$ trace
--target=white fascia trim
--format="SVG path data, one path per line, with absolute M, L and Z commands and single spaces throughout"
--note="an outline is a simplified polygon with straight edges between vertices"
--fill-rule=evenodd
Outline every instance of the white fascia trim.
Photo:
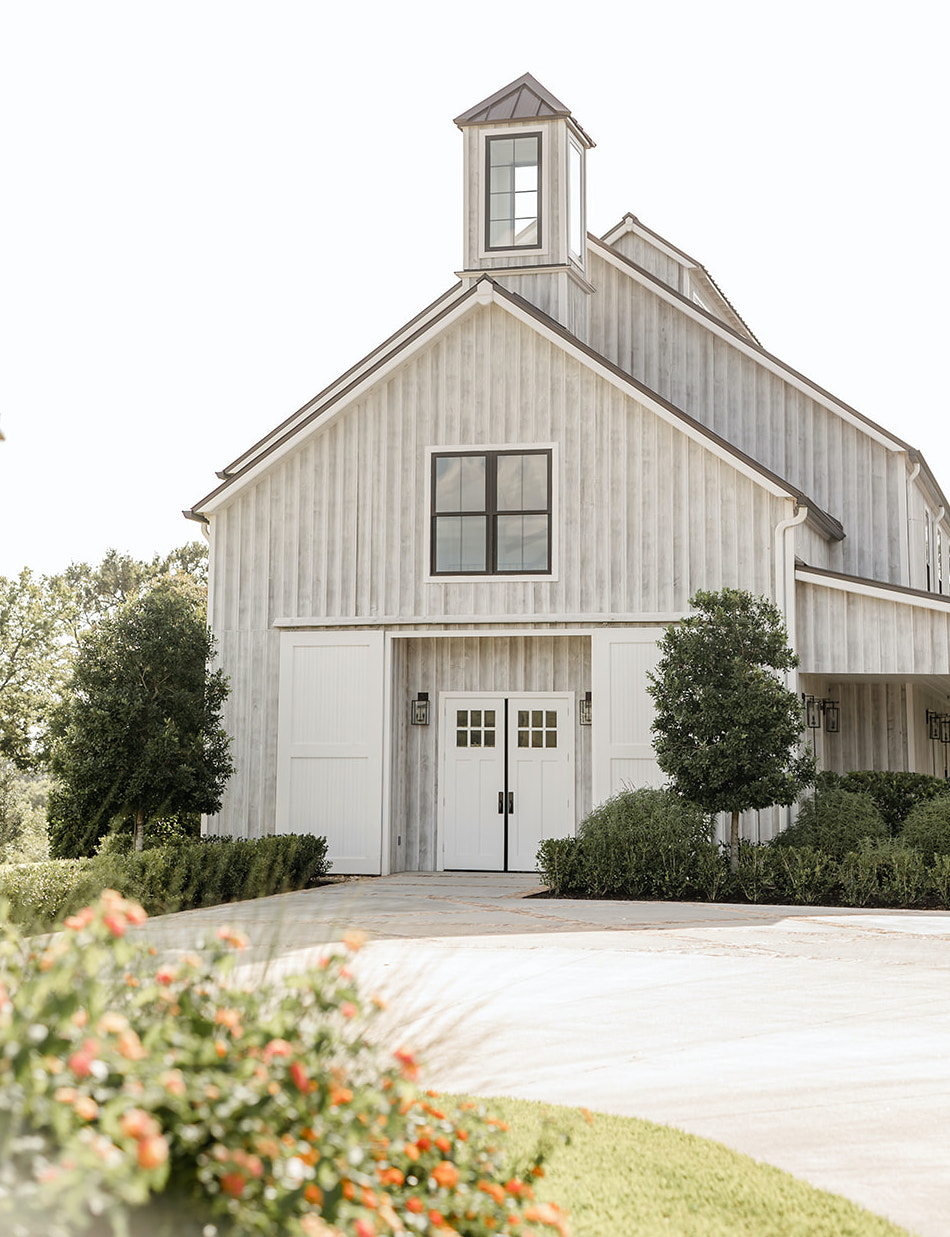
M 666 422 L 770 493 L 778 497 L 799 499 L 799 494 L 774 481 L 708 436 L 704 426 L 681 419 L 634 385 L 632 381 L 617 374 L 607 365 L 602 364 L 581 348 L 577 346 L 516 305 L 499 296 L 494 302 L 585 365 L 623 393 L 653 412 Z
M 285 617 L 274 620 L 273 625 L 275 629 L 409 627 L 423 630 L 404 630 L 393 633 L 402 638 L 465 635 L 467 630 L 470 634 L 486 634 L 484 628 L 491 628 L 490 635 L 524 634 L 524 626 L 536 626 L 538 635 L 563 635 L 590 634 L 591 627 L 631 627 L 664 625 L 683 621 L 692 611 L 679 612 L 610 614 L 606 613 L 551 615 L 540 614 L 519 616 L 508 615 L 494 616 L 469 615 L 457 616 L 394 616 L 324 617 L 311 616 Z M 552 624 L 569 624 L 562 628 Z
M 381 348 L 377 347 L 354 366 L 341 375 L 317 397 L 303 406 L 291 421 L 283 423 L 279 430 L 275 430 L 259 443 L 232 461 L 229 467 L 235 471 L 268 448 L 276 439 L 293 430 L 294 425 L 316 411 L 323 405 L 333 400 L 342 387 L 357 380 L 359 375 L 378 361 Z M 410 321 L 389 340 L 389 348 L 399 348 L 406 337 L 424 328 L 434 317 L 443 312 L 452 299 L 450 293 L 445 297 L 439 299 L 425 312 Z M 462 287 L 456 290 L 456 299 L 464 295 L 466 288 Z M 479 277 L 486 275 L 486 271 L 478 271 Z
M 394 344 L 387 360 L 361 379 L 350 376 L 347 385 L 354 383 L 344 399 L 328 392 L 326 399 L 308 410 L 307 415 L 319 418 L 307 428 L 311 431 L 321 430 L 361 397 L 370 387 L 382 381 L 430 342 L 430 331 L 424 327 L 415 327 L 422 332 L 411 344 Z M 246 485 L 255 480 L 276 462 L 299 447 L 299 439 L 294 436 L 251 466 L 244 474 L 236 478 L 215 497 L 205 502 L 201 509 L 202 514 L 212 514 L 222 506 L 230 502 Z M 453 306 L 438 322 L 439 329 L 453 324 L 467 313 L 494 299 L 483 298 L 478 291 L 474 297 L 463 291 L 464 301 Z M 337 406 L 320 413 L 320 408 L 335 398 L 339 400 Z M 295 434 L 293 425 L 283 428 L 280 436 Z M 266 444 L 260 448 L 266 450 Z
M 839 416 L 884 447 L 895 452 L 906 453 L 906 447 L 857 417 L 846 408 L 819 391 L 806 380 L 801 380 L 728 329 L 710 320 L 666 287 L 645 278 L 596 238 L 592 237 L 597 252 L 610 264 L 717 335 L 787 383 Z
M 633 220 L 632 216 L 626 215 L 623 220 L 602 239 L 596 237 L 592 238 L 602 244 L 612 244 L 614 239 L 618 239 L 627 232 L 632 232 L 687 270 L 698 270 L 699 266 L 696 261 L 661 240 Z
M 812 573 L 806 568 L 798 567 L 795 573 L 796 580 L 809 584 L 876 599 L 918 608 L 933 610 L 950 617 L 950 596 L 940 599 L 906 594 L 892 589 Z

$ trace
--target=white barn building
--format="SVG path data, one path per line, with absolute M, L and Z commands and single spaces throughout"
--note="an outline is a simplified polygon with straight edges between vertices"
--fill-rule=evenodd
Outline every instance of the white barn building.
M 209 617 L 232 688 L 225 717 L 237 770 L 207 831 L 245 837 L 286 831 L 326 834 L 335 871 L 357 873 L 444 869 L 531 870 L 541 837 L 569 835 L 591 807 L 624 784 L 657 784 L 646 679 L 663 626 L 682 618 L 696 589 L 742 588 L 776 601 L 803 662 L 793 688 L 840 706 L 840 729 L 813 731 L 822 767 L 943 771 L 948 747 L 930 738 L 931 715 L 950 712 L 950 525 L 945 497 L 919 452 L 765 351 L 701 265 L 628 214 L 601 239 L 585 231 L 585 165 L 592 141 L 562 103 L 528 74 L 456 118 L 464 143 L 464 261 L 451 290 L 219 473 L 220 484 L 185 514 L 204 523 L 211 547 Z M 745 816 L 745 835 L 765 839 L 782 825 L 778 811 Z

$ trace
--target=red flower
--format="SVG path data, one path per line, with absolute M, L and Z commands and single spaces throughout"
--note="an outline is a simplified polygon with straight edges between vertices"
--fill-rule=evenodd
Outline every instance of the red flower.
M 443 1160 L 432 1170 L 432 1176 L 435 1180 L 438 1186 L 448 1189 L 452 1189 L 458 1184 L 459 1178 L 459 1174 L 457 1169 L 454 1164 L 447 1160 Z
M 145 1137 L 139 1141 L 137 1151 L 137 1164 L 144 1169 L 154 1169 L 165 1163 L 169 1156 L 169 1149 L 164 1137 L 159 1134 Z
M 289 1071 L 290 1076 L 297 1089 L 303 1093 L 308 1093 L 311 1089 L 311 1084 L 306 1070 L 301 1062 L 296 1061 L 291 1064 Z
M 246 1178 L 240 1172 L 231 1172 L 223 1175 L 220 1181 L 222 1192 L 232 1197 L 236 1198 L 240 1197 L 244 1190 L 246 1185 Z
M 418 1197 L 414 1195 L 408 1198 L 405 1203 L 405 1206 L 407 1210 L 416 1214 L 421 1214 L 424 1209 L 424 1202 Z

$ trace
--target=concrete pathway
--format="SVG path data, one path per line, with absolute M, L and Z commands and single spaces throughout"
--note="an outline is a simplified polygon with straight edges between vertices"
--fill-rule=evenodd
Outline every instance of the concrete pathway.
M 372 942 L 357 958 L 361 977 L 371 991 L 384 991 L 391 1003 L 385 1035 L 422 1049 L 428 1085 L 492 1095 L 511 1095 L 648 1118 L 720 1141 L 854 1200 L 926 1237 L 950 1235 L 950 913 L 663 903 L 560 901 L 536 898 L 536 877 L 516 874 L 405 874 L 384 878 L 363 878 L 269 899 L 153 920 L 146 930 L 165 949 L 193 945 L 196 933 L 227 920 L 250 933 L 250 960 L 293 972 L 349 926 L 366 929 Z

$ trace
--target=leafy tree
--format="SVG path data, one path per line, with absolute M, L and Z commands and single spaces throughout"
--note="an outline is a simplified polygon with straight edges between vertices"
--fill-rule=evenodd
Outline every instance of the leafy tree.
M 731 812 L 730 855 L 732 870 L 738 869 L 739 815 L 743 810 L 790 804 L 815 778 L 814 756 L 801 745 L 803 722 L 799 697 L 785 687 L 778 675 L 799 665 L 797 655 L 790 649 L 781 613 L 773 603 L 740 590 L 724 589 L 718 592 L 698 591 L 689 604 L 698 612 L 668 629 L 659 643 L 662 655 L 648 687 L 657 708 L 652 728 L 658 763 L 680 794 L 710 812 Z
M 142 849 L 146 821 L 164 814 L 217 811 L 232 767 L 228 750 L 230 741 L 220 724 L 220 711 L 229 687 L 221 670 L 210 670 L 214 642 L 203 619 L 203 593 L 193 580 L 171 577 L 126 604 L 81 635 L 67 697 L 56 715 L 52 770 L 59 783 L 50 801 L 51 840 L 55 854 L 87 854 L 113 820 L 134 817 L 136 850 Z
M 175 549 L 165 556 L 155 555 L 150 562 L 135 559 L 110 548 L 100 564 L 91 567 L 88 563 L 71 563 L 58 579 L 75 601 L 72 635 L 77 642 L 81 632 L 100 620 L 116 613 L 120 606 L 137 597 L 165 576 L 183 574 L 190 577 L 203 589 L 207 585 L 208 548 L 200 542 L 193 541 Z
M 72 621 L 72 599 L 61 581 L 34 577 L 29 569 L 24 569 L 16 580 L 0 577 L 0 753 L 22 769 L 28 769 L 42 763 L 45 757 L 45 725 L 68 672 L 69 658 L 68 632 Z
M 23 773 L 8 759 L 0 757 L 0 863 L 29 862 L 48 857 L 46 818 L 46 802 L 48 787 L 46 779 Z

